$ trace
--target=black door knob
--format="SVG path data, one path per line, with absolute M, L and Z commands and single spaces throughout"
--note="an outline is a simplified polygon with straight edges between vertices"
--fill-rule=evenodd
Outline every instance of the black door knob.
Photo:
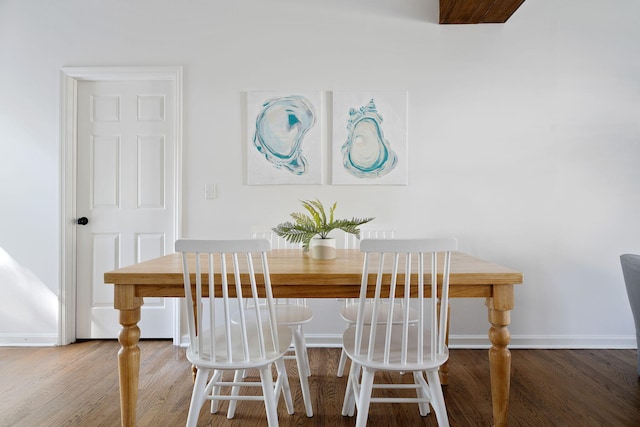
M 77 219 L 77 224 L 80 225 L 84 225 L 88 224 L 88 218 L 84 217 L 83 217 Z

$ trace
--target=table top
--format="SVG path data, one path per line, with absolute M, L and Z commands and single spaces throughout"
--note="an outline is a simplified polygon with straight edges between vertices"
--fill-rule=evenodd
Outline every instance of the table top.
M 290 296 L 312 298 L 357 297 L 362 273 L 363 253 L 358 250 L 337 250 L 336 260 L 317 260 L 297 249 L 275 249 L 268 253 L 268 259 L 273 292 L 276 297 Z M 183 279 L 181 254 L 175 253 L 104 273 L 104 283 L 117 285 L 136 285 L 136 296 L 182 296 Z M 491 296 L 493 286 L 519 284 L 523 282 L 523 274 L 515 270 L 459 252 L 453 252 L 452 257 L 450 279 L 451 297 L 461 296 L 476 297 Z

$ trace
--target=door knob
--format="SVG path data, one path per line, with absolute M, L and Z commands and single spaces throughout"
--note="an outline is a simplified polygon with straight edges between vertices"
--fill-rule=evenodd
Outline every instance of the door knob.
M 82 217 L 77 219 L 77 224 L 80 225 L 84 225 L 88 224 L 88 218 L 86 217 Z

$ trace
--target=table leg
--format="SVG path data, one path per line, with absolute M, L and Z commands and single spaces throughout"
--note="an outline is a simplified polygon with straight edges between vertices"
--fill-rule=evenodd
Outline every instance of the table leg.
M 115 290 L 115 296 L 114 307 L 119 310 L 120 323 L 122 327 L 118 339 L 121 345 L 118 355 L 121 419 L 121 426 L 126 427 L 132 427 L 136 425 L 136 414 L 138 394 L 138 386 L 140 363 L 140 350 L 138 346 L 140 335 L 140 330 L 137 324 L 140 319 L 140 308 L 142 304 L 142 298 L 135 297 L 135 289 L 133 285 L 116 285 Z
M 197 302 L 194 298 L 192 305 L 193 305 L 194 320 L 194 324 L 196 331 L 198 330 L 198 326 L 197 322 L 198 316 L 198 309 Z M 197 367 L 193 364 L 191 368 L 192 377 L 192 381 L 195 383 L 196 378 L 197 374 Z
M 494 289 L 494 296 L 487 299 L 486 303 L 488 310 L 489 321 L 491 325 L 489 332 L 489 336 L 492 346 L 489 351 L 489 355 L 493 412 L 494 426 L 499 427 L 507 426 L 510 383 L 511 354 L 508 348 L 510 337 L 508 326 L 510 322 L 510 312 L 514 305 L 513 292 L 513 285 L 496 285 Z
M 442 386 L 448 385 L 449 371 L 448 360 L 440 367 L 439 372 L 441 384 Z M 448 346 L 449 344 L 449 335 L 450 315 L 451 311 L 450 310 L 450 305 L 449 303 L 447 314 L 447 325 L 446 330 L 445 345 Z M 440 311 L 440 302 L 438 302 L 437 306 L 438 314 Z

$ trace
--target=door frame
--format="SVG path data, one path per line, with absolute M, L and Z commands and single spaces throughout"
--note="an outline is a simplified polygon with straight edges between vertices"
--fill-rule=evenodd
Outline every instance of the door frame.
M 173 81 L 175 105 L 175 165 L 174 188 L 175 192 L 174 215 L 174 234 L 176 239 L 181 237 L 181 228 L 182 135 L 182 66 L 132 66 L 130 67 L 63 67 L 60 72 L 61 84 L 61 110 L 60 197 L 60 272 L 58 337 L 57 344 L 62 346 L 76 341 L 76 292 L 77 288 L 76 265 L 76 223 L 77 137 L 77 93 L 78 83 L 82 81 L 103 81 L 169 80 Z M 168 303 L 174 305 L 173 345 L 180 345 L 180 309 L 179 298 Z

